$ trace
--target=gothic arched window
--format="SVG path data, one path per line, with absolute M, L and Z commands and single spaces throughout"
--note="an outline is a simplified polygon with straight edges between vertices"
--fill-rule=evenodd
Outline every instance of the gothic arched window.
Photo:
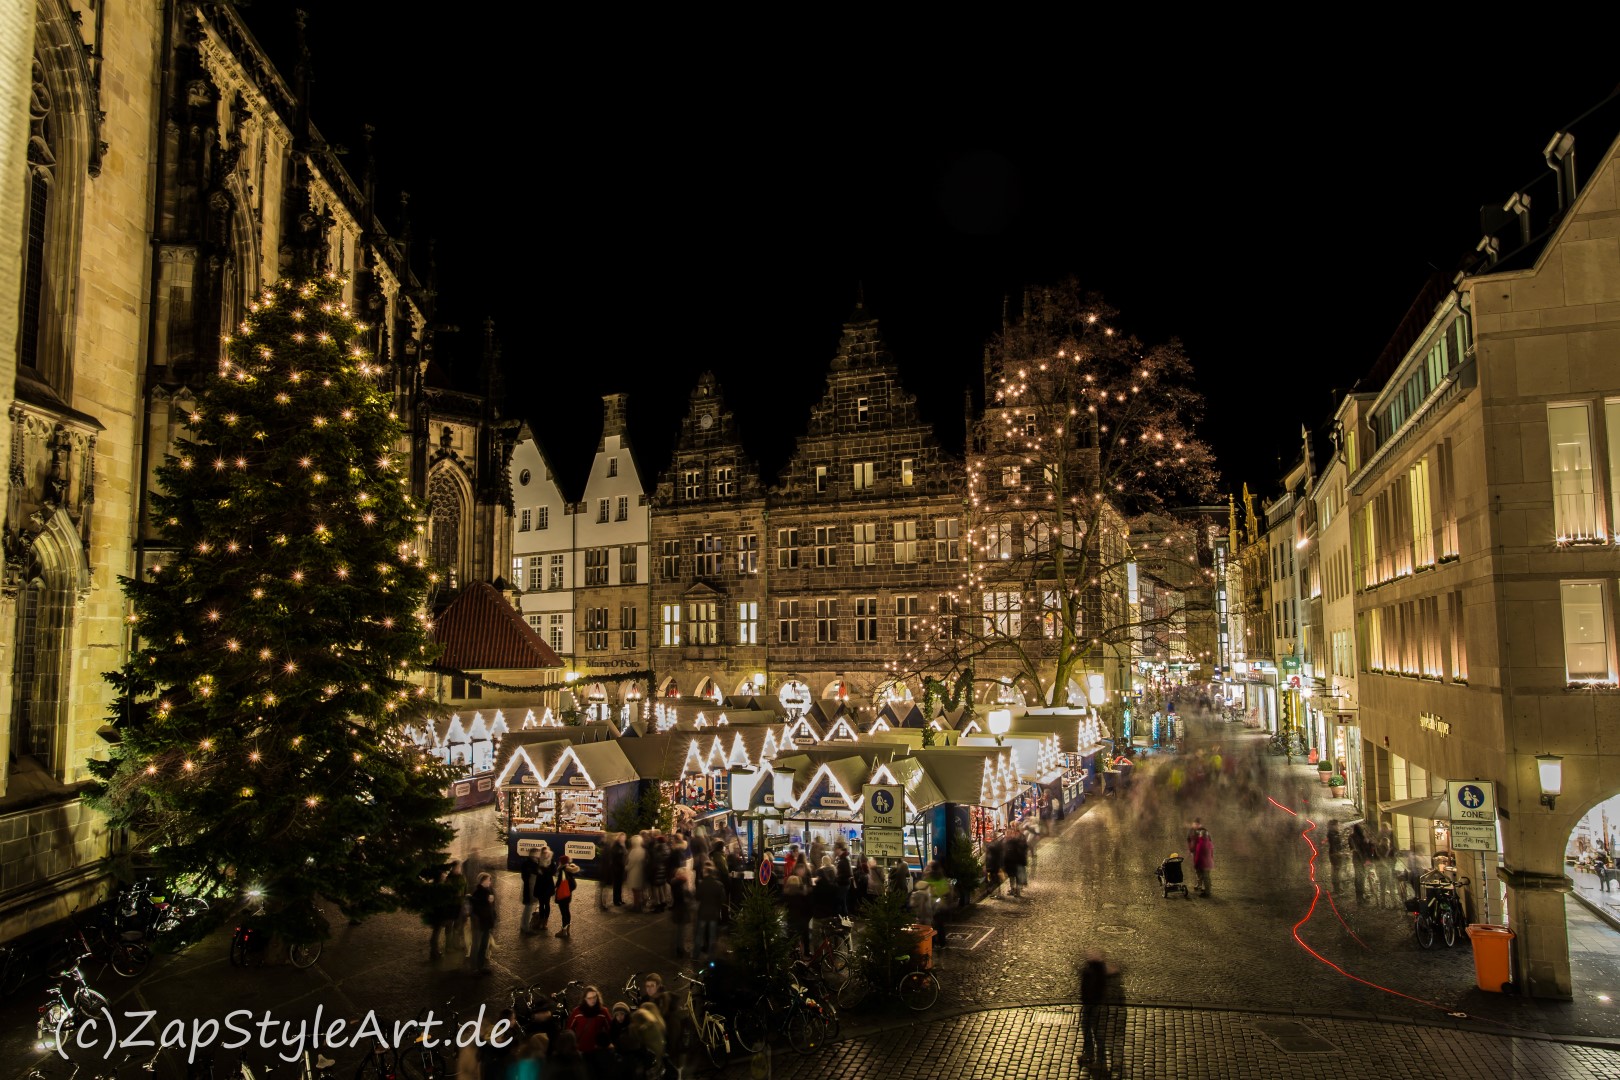
M 430 519 L 429 530 L 429 561 L 433 567 L 448 575 L 454 575 L 458 566 L 460 530 L 463 517 L 463 499 L 461 487 L 447 470 L 441 470 L 432 479 L 429 492 Z
M 29 756 L 54 777 L 57 770 L 64 675 L 62 650 L 66 633 L 63 590 L 52 587 L 37 562 L 27 581 L 19 588 L 16 599 L 15 648 L 12 687 L 12 716 L 9 742 L 11 762 Z
M 44 369 L 41 342 L 47 296 L 47 253 L 50 230 L 50 200 L 57 162 L 56 150 L 53 145 L 56 122 L 52 114 L 53 99 L 42 63 L 36 58 L 33 62 L 29 111 L 30 129 L 27 150 L 27 179 L 23 268 L 24 274 L 18 363 L 43 381 L 51 382 Z

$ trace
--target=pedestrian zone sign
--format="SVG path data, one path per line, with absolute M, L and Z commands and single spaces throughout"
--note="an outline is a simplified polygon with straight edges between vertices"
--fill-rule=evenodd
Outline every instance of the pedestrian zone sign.
M 863 830 L 880 829 L 901 829 L 905 823 L 904 787 L 900 785 L 889 785 L 867 784 L 862 787 L 863 805 Z
M 1468 822 L 1494 825 L 1497 818 L 1494 791 L 1494 782 L 1477 780 L 1448 782 L 1448 796 L 1452 822 Z

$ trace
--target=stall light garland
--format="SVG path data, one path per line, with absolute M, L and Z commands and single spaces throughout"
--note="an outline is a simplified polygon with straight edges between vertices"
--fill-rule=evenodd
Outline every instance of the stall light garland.
M 534 694 L 551 693 L 575 689 L 580 685 L 579 680 L 568 680 L 537 684 L 506 684 L 446 664 L 434 664 L 424 669 L 435 674 L 454 676 L 481 687 L 503 693 L 520 694 Z M 649 669 L 614 674 L 611 681 L 618 682 L 652 679 L 655 673 Z
M 406 437 L 359 339 L 363 329 L 340 299 L 347 282 L 329 275 L 306 283 L 282 280 L 249 304 L 248 317 L 223 342 L 226 354 L 201 390 L 177 441 L 160 465 L 152 519 L 169 554 L 123 585 L 132 605 L 126 620 L 140 644 L 131 660 L 112 674 L 119 739 L 107 760 L 92 762 L 93 803 L 174 871 L 221 886 L 244 878 L 268 882 L 280 905 L 307 913 L 314 882 L 351 915 L 415 904 L 420 860 L 437 857 L 447 842 L 442 775 L 403 732 L 422 704 L 408 681 L 425 654 L 425 578 L 418 570 L 371 573 L 396 537 L 413 535 L 416 515 L 394 463 L 394 446 Z M 392 851 L 356 853 L 357 836 L 393 836 Z M 311 342 L 305 332 L 318 326 L 323 339 Z

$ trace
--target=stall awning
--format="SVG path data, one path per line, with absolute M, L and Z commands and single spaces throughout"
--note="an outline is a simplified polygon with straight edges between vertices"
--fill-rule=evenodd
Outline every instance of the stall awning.
M 1378 805 L 1379 811 L 1421 819 L 1450 819 L 1451 815 L 1447 796 L 1443 794 L 1436 794 L 1422 797 L 1391 801 L 1381 801 Z

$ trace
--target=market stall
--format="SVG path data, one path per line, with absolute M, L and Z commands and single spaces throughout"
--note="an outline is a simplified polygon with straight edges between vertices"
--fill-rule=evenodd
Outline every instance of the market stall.
M 1062 783 L 1065 771 L 1060 765 L 1059 737 L 1055 734 L 1029 731 L 1023 732 L 1010 731 L 998 739 L 992 736 L 980 735 L 964 736 L 958 744 L 963 747 L 993 748 L 999 745 L 1010 751 L 1017 775 L 1018 786 L 1011 805 L 1012 820 L 1033 816 L 1047 819 L 1062 801 Z
M 1018 793 L 1017 779 L 1010 753 L 1003 748 L 971 748 L 958 746 L 949 748 L 932 748 L 915 751 L 910 758 L 918 761 L 945 799 L 946 808 L 933 836 L 935 850 L 942 848 L 951 831 L 961 831 L 969 836 L 978 852 L 987 841 L 1004 831 L 1012 819 L 1012 803 Z
M 498 777 L 507 836 L 509 869 L 517 869 L 522 856 L 543 844 L 580 865 L 585 877 L 595 877 L 608 825 L 617 807 L 638 794 L 640 777 L 616 740 L 575 743 L 567 740 L 550 740 L 517 746 Z
M 1080 806 L 1089 792 L 1100 792 L 1100 771 L 1104 768 L 1107 732 L 1099 718 L 1085 709 L 1050 709 L 1033 709 L 1013 717 L 1010 730 L 1015 733 L 1022 732 L 1050 733 L 1057 736 L 1059 752 L 1058 764 L 1063 773 L 1058 783 L 1059 798 L 1054 808 L 1058 817 L 1066 816 Z

